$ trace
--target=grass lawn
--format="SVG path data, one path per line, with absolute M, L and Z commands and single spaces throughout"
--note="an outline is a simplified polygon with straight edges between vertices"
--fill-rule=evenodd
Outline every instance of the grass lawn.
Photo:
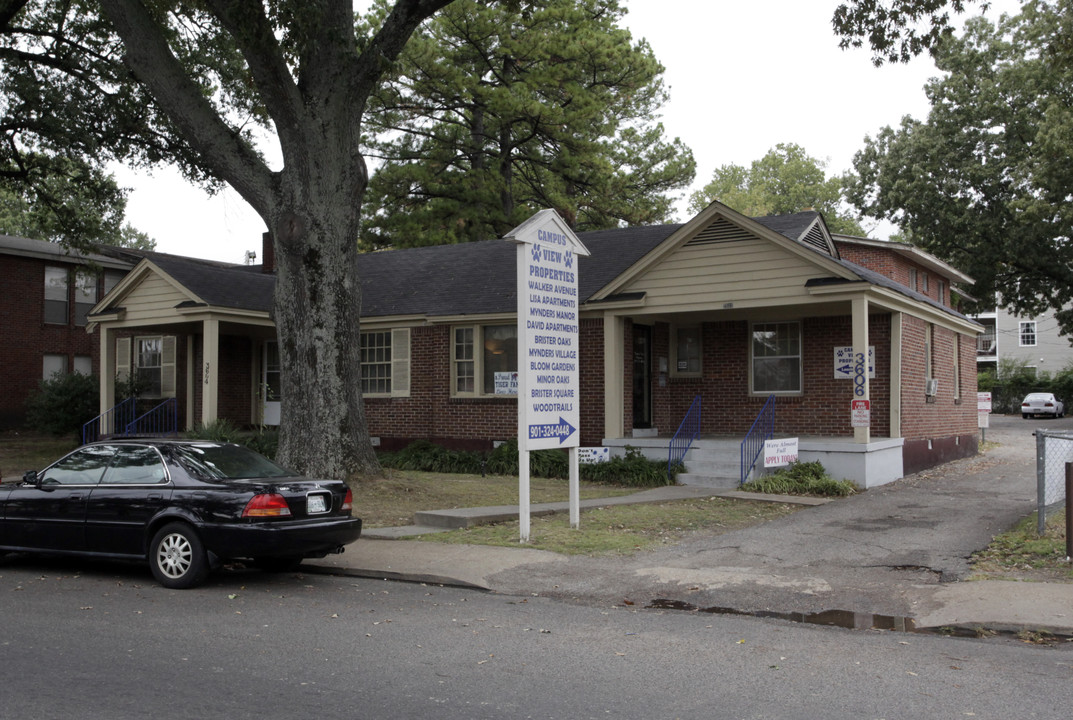
M 9 482 L 21 479 L 24 473 L 29 470 L 39 470 L 80 445 L 80 441 L 74 435 L 57 437 L 39 434 L 7 432 L 0 434 L 0 473 L 5 481 Z
M 518 478 L 513 476 L 492 476 L 395 470 L 384 470 L 385 477 L 361 479 L 350 483 L 354 496 L 354 515 L 362 518 L 365 527 L 392 527 L 412 524 L 415 511 L 506 505 L 518 504 Z M 531 503 L 569 501 L 568 483 L 564 479 L 530 478 Z M 581 499 L 611 497 L 633 493 L 639 489 L 582 482 L 580 486 Z
M 578 529 L 570 528 L 568 513 L 531 518 L 530 541 L 525 547 L 569 554 L 603 555 L 610 554 L 627 554 L 653 548 L 665 544 L 673 544 L 690 535 L 701 534 L 712 536 L 768 521 L 799 510 L 804 506 L 713 497 L 662 503 L 605 507 L 581 512 Z M 518 520 L 418 537 L 421 541 L 452 543 L 483 544 L 518 547 L 519 543 L 519 525 Z
M 995 537 L 989 547 L 973 556 L 974 579 L 996 579 L 1053 582 L 1073 582 L 1073 567 L 1066 559 L 1065 511 L 1057 511 L 1048 516 L 1043 537 L 1037 535 L 1037 517 L 1035 513 L 1024 519 L 1012 529 Z

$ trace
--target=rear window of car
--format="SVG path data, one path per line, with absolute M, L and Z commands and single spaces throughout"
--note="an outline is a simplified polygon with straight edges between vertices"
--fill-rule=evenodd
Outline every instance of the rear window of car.
M 278 465 L 267 458 L 247 448 L 236 445 L 199 444 L 176 446 L 172 448 L 172 457 L 191 475 L 197 478 L 206 480 L 293 477 L 295 473 Z

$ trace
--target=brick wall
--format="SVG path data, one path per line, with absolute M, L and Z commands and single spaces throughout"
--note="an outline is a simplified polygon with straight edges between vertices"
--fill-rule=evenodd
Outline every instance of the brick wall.
M 910 287 L 910 268 L 917 271 L 917 291 L 947 306 L 950 306 L 950 292 L 951 280 L 934 272 L 890 250 L 835 241 L 841 258 L 877 272 L 906 287 Z M 939 280 L 946 281 L 941 298 Z M 927 275 L 927 287 L 923 288 L 923 278 Z
M 5 281 L 4 299 L 0 306 L 0 392 L 0 428 L 20 427 L 25 419 L 25 403 L 43 378 L 44 355 L 65 355 L 67 372 L 73 370 L 75 356 L 90 356 L 93 374 L 99 375 L 98 336 L 88 334 L 85 327 L 74 325 L 75 307 L 74 280 L 68 282 L 68 321 L 65 325 L 44 323 L 44 279 L 46 266 L 74 269 L 79 266 L 73 263 L 63 263 L 61 259 L 51 260 L 0 254 L 0 275 Z
M 902 435 L 906 440 L 903 458 L 905 473 L 911 473 L 950 460 L 975 454 L 978 447 L 978 437 L 976 399 L 975 339 L 932 325 L 932 375 L 939 382 L 936 396 L 926 396 L 925 389 L 927 362 L 925 344 L 928 324 L 922 319 L 905 316 L 903 321 L 902 380 Z M 960 398 L 955 397 L 954 344 L 959 343 Z
M 767 400 L 767 395 L 750 395 L 749 390 L 749 324 L 745 320 L 702 324 L 703 378 L 668 377 L 666 387 L 659 387 L 658 378 L 653 388 L 656 423 L 662 432 L 674 432 L 696 395 L 702 396 L 702 433 L 741 435 L 747 432 Z M 802 354 L 803 394 L 777 397 L 776 432 L 812 436 L 851 436 L 850 405 L 853 396 L 852 381 L 834 378 L 834 347 L 852 345 L 851 317 L 828 317 L 802 320 Z M 872 405 L 872 434 L 878 436 L 889 436 L 890 319 L 888 315 L 872 315 L 870 319 L 870 342 L 876 349 L 876 378 L 870 385 Z M 654 363 L 658 368 L 659 356 L 667 357 L 670 339 L 670 326 L 657 324 Z

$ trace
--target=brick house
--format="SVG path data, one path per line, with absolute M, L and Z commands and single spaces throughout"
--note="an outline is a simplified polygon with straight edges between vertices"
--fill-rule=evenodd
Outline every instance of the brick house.
M 866 239 L 832 236 L 818 212 L 751 219 L 715 202 L 684 225 L 625 228 L 578 234 L 591 256 L 579 259 L 581 416 L 581 445 L 646 445 L 665 455 L 668 440 L 697 396 L 703 398 L 702 431 L 706 436 L 741 438 L 770 397 L 775 397 L 777 433 L 800 437 L 802 459 L 820 459 L 838 474 L 869 487 L 977 451 L 975 348 L 979 325 L 950 307 L 949 286 L 970 279 L 922 252 Z M 491 241 L 373 253 L 362 256 L 362 380 L 370 432 L 383 448 L 397 448 L 419 438 L 464 448 L 487 448 L 517 432 L 517 398 L 503 393 L 496 375 L 517 371 L 515 249 L 508 241 Z M 273 284 L 271 244 L 266 241 L 263 266 L 234 266 L 151 252 L 90 314 L 100 340 L 102 366 L 121 372 L 143 372 L 139 357 L 150 357 L 163 396 L 176 396 L 185 425 L 224 417 L 241 424 L 279 423 L 279 365 L 270 313 Z M 871 402 L 870 425 L 854 428 L 849 407 L 855 398 Z M 870 373 L 848 374 L 845 360 L 868 347 Z M 102 373 L 102 410 L 112 398 L 114 372 Z
M 5 300 L 0 306 L 0 369 L 0 429 L 20 427 L 25 419 L 25 404 L 40 382 L 56 373 L 99 374 L 98 344 L 96 338 L 86 333 L 87 313 L 133 266 L 134 260 L 120 256 L 71 252 L 54 243 L 0 234 L 0 276 L 5 280 Z

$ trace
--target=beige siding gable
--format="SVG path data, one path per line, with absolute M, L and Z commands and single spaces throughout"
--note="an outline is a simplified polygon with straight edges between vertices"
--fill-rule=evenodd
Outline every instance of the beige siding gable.
M 191 294 L 180 291 L 175 285 L 156 273 L 147 273 L 140 282 L 129 290 L 122 299 L 122 304 L 126 310 L 125 320 L 130 321 L 161 320 L 174 318 L 176 314 L 175 308 L 179 303 L 198 299 Z
M 733 237 L 713 242 L 687 242 L 662 258 L 660 262 L 622 288 L 619 292 L 646 292 L 646 307 L 650 310 L 670 311 L 709 308 L 721 308 L 732 302 L 735 307 L 807 301 L 811 298 L 804 286 L 809 279 L 832 276 L 831 272 L 820 267 L 801 256 L 765 239 L 740 232 Z

